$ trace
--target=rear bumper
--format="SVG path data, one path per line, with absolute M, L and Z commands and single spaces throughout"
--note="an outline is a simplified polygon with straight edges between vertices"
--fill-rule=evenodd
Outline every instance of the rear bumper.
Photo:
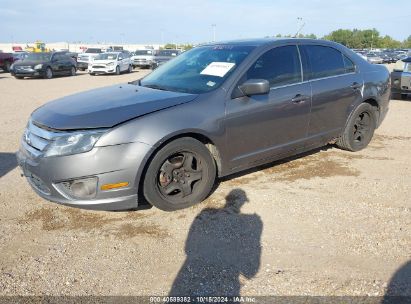
M 120 145 L 103 147 L 96 147 L 89 152 L 66 156 L 54 157 L 35 157 L 31 156 L 29 151 L 24 148 L 23 142 L 17 154 L 18 164 L 27 180 L 30 185 L 38 195 L 47 200 L 61 204 L 80 208 L 96 210 L 123 210 L 136 209 L 138 206 L 138 187 L 140 179 L 138 175 L 144 165 L 144 159 L 150 148 L 148 145 L 141 143 L 132 143 Z M 97 192 L 94 198 L 90 199 L 77 199 L 70 196 L 61 186 L 61 182 L 91 177 L 97 178 Z M 101 190 L 101 185 L 118 183 L 120 182 L 128 182 L 127 186 L 122 188 L 110 190 Z
M 395 94 L 404 94 L 411 93 L 411 73 L 407 72 L 392 72 L 391 75 L 391 92 Z

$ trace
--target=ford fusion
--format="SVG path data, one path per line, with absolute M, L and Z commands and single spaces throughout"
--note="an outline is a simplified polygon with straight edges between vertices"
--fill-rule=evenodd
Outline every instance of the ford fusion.
M 18 154 L 18 162 L 32 188 L 44 199 L 67 205 L 91 209 L 114 210 L 136 209 L 143 201 L 167 211 L 184 208 L 200 202 L 208 196 L 217 178 L 333 143 L 345 150 L 358 151 L 366 147 L 371 140 L 375 129 L 380 125 L 387 113 L 390 93 L 389 72 L 384 66 L 372 65 L 342 45 L 326 41 L 298 39 L 262 39 L 225 42 L 199 46 L 169 61 L 144 78 L 127 84 L 115 85 L 65 97 L 45 104 L 33 112 L 26 127 Z

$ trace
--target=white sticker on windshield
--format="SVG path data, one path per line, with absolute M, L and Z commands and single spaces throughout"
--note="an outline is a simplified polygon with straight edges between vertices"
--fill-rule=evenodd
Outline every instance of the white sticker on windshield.
M 235 63 L 221 62 L 213 62 L 209 64 L 200 74 L 205 75 L 216 76 L 220 77 L 224 77 L 235 65 Z

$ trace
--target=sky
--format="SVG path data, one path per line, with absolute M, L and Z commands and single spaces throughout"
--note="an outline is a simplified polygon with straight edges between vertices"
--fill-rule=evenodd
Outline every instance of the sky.
M 247 38 L 257 38 L 279 34 L 295 34 L 304 22 L 302 33 L 307 34 L 313 33 L 320 37 L 340 28 L 357 29 L 375 28 L 383 35 L 389 35 L 398 40 L 405 40 L 411 33 L 411 12 L 408 1 L 402 0 L 393 1 L 383 0 L 341 0 L 337 1 L 315 0 L 308 1 L 282 0 L 170 0 L 166 1 L 160 0 L 0 0 L 0 42 L 33 42 L 38 39 L 47 42 L 82 42 L 95 43 L 99 42 L 136 43 L 196 43 L 212 41 L 214 29 L 216 41 Z

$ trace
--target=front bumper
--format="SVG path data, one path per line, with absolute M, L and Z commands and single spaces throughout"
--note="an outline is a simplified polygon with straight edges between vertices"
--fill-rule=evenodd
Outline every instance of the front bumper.
M 407 94 L 411 93 L 411 73 L 409 72 L 399 72 L 395 71 L 391 73 L 391 93 L 396 94 Z
M 77 69 L 87 69 L 88 67 L 88 62 L 77 61 Z
M 139 175 L 145 162 L 145 158 L 151 146 L 141 143 L 131 143 L 113 146 L 100 147 L 96 147 L 89 152 L 66 156 L 52 157 L 33 157 L 28 150 L 24 148 L 23 140 L 21 146 L 17 154 L 17 161 L 31 187 L 33 188 L 38 195 L 50 201 L 65 205 L 87 209 L 100 210 L 126 210 L 138 208 L 138 195 Z M 79 179 L 87 177 L 97 177 L 98 179 L 96 196 L 92 199 L 83 200 L 70 197 L 67 193 L 64 193 L 58 184 L 63 181 Z M 111 190 L 101 190 L 101 186 L 105 184 L 113 184 L 121 181 L 130 183 L 125 187 Z
M 10 72 L 12 76 L 23 77 L 42 77 L 45 75 L 45 71 L 41 69 L 40 70 L 36 70 L 33 69 L 29 70 L 14 70 L 10 71 Z
M 88 69 L 89 74 L 90 73 L 99 74 L 112 74 L 116 72 L 116 66 L 114 65 L 115 66 L 106 67 L 102 67 L 98 68 L 92 67 Z

